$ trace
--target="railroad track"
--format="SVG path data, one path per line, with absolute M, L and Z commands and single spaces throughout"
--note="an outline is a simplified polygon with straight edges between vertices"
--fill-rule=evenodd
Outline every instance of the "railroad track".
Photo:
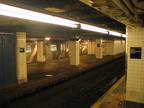
M 26 97 L 20 99 L 11 103 L 10 108 L 90 108 L 90 106 L 106 92 L 115 82 L 125 74 L 125 61 L 124 57 L 119 59 L 118 59 L 105 65 L 90 71 L 90 72 L 85 73 L 80 76 L 76 77 L 55 86 L 53 86 L 44 90 L 42 90 L 36 93 Z

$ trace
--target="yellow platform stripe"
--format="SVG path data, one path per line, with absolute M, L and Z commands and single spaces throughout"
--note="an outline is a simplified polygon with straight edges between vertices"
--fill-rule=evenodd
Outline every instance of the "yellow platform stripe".
M 97 102 L 96 100 L 96 104 L 95 102 L 91 107 L 92 108 L 98 108 L 104 101 L 107 97 L 108 95 L 112 93 L 114 89 L 118 87 L 123 80 L 124 82 L 125 76 L 125 74 L 121 79 L 116 82 L 105 94 L 100 98 L 99 99 Z

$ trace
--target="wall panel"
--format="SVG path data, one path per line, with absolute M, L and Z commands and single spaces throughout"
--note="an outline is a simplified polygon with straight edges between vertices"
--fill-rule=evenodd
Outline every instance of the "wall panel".
M 3 38 L 4 37 L 0 36 L 0 87 L 3 87 L 4 86 L 4 82 L 3 71 Z
M 3 87 L 13 84 L 16 82 L 16 72 L 15 68 L 16 70 L 15 65 L 15 37 L 13 36 L 0 36 L 0 88 Z
M 15 40 L 14 36 L 3 36 L 3 60 L 4 66 L 3 64 L 4 68 L 4 83 L 5 85 L 9 85 L 15 83 L 16 76 L 15 72 L 16 74 L 15 68 L 16 70 L 15 65 Z

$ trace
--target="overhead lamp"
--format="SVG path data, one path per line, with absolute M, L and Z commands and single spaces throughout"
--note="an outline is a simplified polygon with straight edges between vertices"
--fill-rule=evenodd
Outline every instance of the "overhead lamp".
M 50 37 L 46 37 L 45 40 L 48 40 L 46 41 L 50 40 Z
M 42 13 L 29 10 L 16 7 L 0 3 L 0 15 L 12 17 L 23 19 L 25 19 L 35 21 L 47 23 L 58 25 L 64 26 L 68 27 L 77 28 L 79 24 L 79 22 L 70 20 L 63 18 L 58 17 L 46 14 L 44 14 Z M 109 33 L 111 35 L 117 36 L 121 36 L 121 34 L 116 32 L 110 31 L 109 30 L 94 26 L 86 24 L 81 24 L 81 29 L 95 32 L 107 34 Z
M 82 41 L 82 39 L 77 40 L 80 41 Z
M 75 28 L 77 28 L 78 22 L 62 18 L 54 16 L 41 13 L 29 10 L 16 7 L 0 3 L 0 15 L 2 15 L 12 17 L 24 19 L 36 21 L 47 23 L 59 25 L 64 26 Z
M 121 37 L 122 36 L 121 33 L 116 32 L 112 31 L 109 31 L 109 35 L 111 35 Z
M 126 38 L 126 34 L 122 34 L 122 37 Z
M 86 24 L 81 24 L 81 29 L 90 31 L 102 33 L 107 34 L 108 32 L 108 30 L 98 27 Z

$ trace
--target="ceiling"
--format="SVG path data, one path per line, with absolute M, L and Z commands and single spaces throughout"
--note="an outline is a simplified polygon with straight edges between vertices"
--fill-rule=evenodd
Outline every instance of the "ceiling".
M 144 25 L 144 0 L 99 0 L 101 1 L 97 0 L 79 0 L 82 2 L 86 4 L 94 9 L 95 9 L 116 20 L 130 27 L 143 27 Z
M 119 12 L 120 9 L 112 2 L 112 0 L 67 0 L 6 0 L 0 0 L 0 2 L 2 1 L 6 3 L 13 1 L 11 2 L 14 4 L 19 3 L 22 5 L 33 7 L 35 9 L 45 10 L 45 11 L 54 13 L 62 15 L 65 17 L 68 17 L 74 19 L 83 21 L 94 24 L 100 27 L 108 29 L 115 30 L 122 33 L 125 33 L 125 24 L 127 23 L 124 23 L 118 19 L 117 19 L 116 15 L 123 15 L 123 17 L 125 17 L 122 12 Z M 58 34 L 62 33 L 64 35 L 69 34 L 74 35 L 79 33 L 84 36 L 85 35 L 94 35 L 97 33 L 85 32 L 87 31 L 74 30 L 70 28 L 65 27 L 61 27 L 50 24 L 46 24 L 33 21 L 24 20 L 20 19 L 7 17 L 3 16 L 0 16 L 0 30 L 3 31 L 24 31 L 34 33 L 41 33 L 41 34 L 49 32 L 47 31 L 52 31 L 49 33 L 54 34 Z M 118 13 L 114 14 L 112 17 L 112 9 L 113 11 L 117 10 Z M 107 12 L 105 11 L 108 10 Z M 110 9 L 111 7 L 111 11 Z

